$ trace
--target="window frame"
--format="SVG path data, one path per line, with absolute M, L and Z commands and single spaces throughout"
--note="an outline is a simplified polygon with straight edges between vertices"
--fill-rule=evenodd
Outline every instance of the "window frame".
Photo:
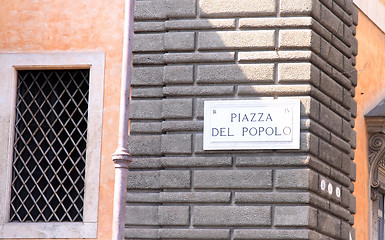
M 0 197 L 0 238 L 96 238 L 97 234 L 98 203 L 99 195 L 99 180 L 101 153 L 102 124 L 105 53 L 101 52 L 72 53 L 64 52 L 62 53 L 32 53 L 28 54 L 18 53 L 10 53 L 0 54 L 0 84 L 1 82 L 0 94 L 0 193 L 2 193 Z M 15 129 L 17 73 L 18 70 L 42 70 L 47 69 L 51 70 L 62 69 L 81 69 L 86 68 L 90 70 L 87 140 L 85 180 L 84 205 L 83 222 L 9 222 L 12 168 L 13 156 L 13 142 Z

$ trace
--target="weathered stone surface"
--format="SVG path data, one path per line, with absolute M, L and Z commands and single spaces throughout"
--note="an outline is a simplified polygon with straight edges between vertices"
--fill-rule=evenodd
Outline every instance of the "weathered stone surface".
M 127 188 L 130 189 L 159 189 L 160 187 L 160 172 L 158 171 L 131 171 L 129 175 L 128 176 L 128 184 Z
M 133 67 L 132 84 L 134 86 L 157 86 L 162 85 L 163 69 L 163 67 L 135 67 L 134 69 Z
M 282 63 L 278 65 L 278 81 L 281 83 L 299 83 L 308 82 L 313 84 L 317 87 L 319 85 L 319 81 L 320 71 L 313 65 L 309 63 Z
M 165 8 L 167 17 L 172 18 L 190 18 L 195 17 L 196 13 L 196 0 L 165 0 Z
M 274 64 L 242 64 L 240 65 L 203 65 L 198 67 L 198 71 L 197 82 L 201 84 L 209 83 L 212 84 L 240 83 L 258 83 L 256 82 L 265 83 L 274 83 L 273 75 L 274 69 Z
M 151 98 L 158 98 L 163 97 L 162 90 L 162 88 L 160 87 L 151 88 L 143 87 L 144 88 L 137 87 L 131 91 L 131 95 L 132 97 L 137 99 L 142 98 L 142 99 Z
M 300 189 L 317 191 L 318 189 L 318 176 L 314 171 L 307 169 L 281 169 L 276 171 L 275 186 L 280 189 Z
M 252 18 L 241 18 L 239 21 L 240 28 L 276 28 L 278 27 L 283 29 L 288 28 L 292 28 L 294 27 L 299 28 L 303 28 L 311 26 L 313 23 L 313 21 L 311 17 L 304 16 L 302 17 L 286 17 L 288 18 L 282 17 L 278 18 L 274 17 Z
M 182 83 L 184 84 L 193 83 L 194 79 L 193 78 L 193 66 L 183 66 L 177 65 L 175 66 L 165 66 L 164 69 L 163 82 L 166 84 L 175 84 Z
M 159 223 L 166 226 L 169 225 L 175 226 L 179 226 L 188 225 L 189 223 L 189 207 L 187 206 L 159 206 L 159 210 L 158 214 L 159 218 Z
M 142 52 L 164 51 L 164 34 L 160 34 L 157 33 L 153 34 L 136 34 L 133 41 L 134 43 L 133 47 L 133 51 Z
M 190 171 L 184 170 L 185 171 L 177 170 L 162 170 L 160 173 L 160 177 L 159 179 L 161 188 L 189 188 L 190 186 L 191 179 L 190 175 Z
M 317 210 L 313 208 L 306 206 L 277 206 L 275 209 L 275 217 L 274 215 L 275 222 L 275 226 L 306 226 L 311 228 L 315 228 L 317 225 Z
M 235 17 L 254 16 L 258 16 L 275 15 L 275 0 L 239 0 L 234 2 L 230 2 L 218 0 L 201 0 L 200 3 L 201 17 Z
M 142 0 L 136 2 L 134 69 L 132 82 L 131 129 L 129 148 L 134 156 L 130 168 L 127 199 L 130 216 L 128 220 L 130 227 L 126 229 L 126 239 L 213 239 L 308 240 L 349 239 L 351 232 L 354 240 L 353 215 L 357 209 L 353 193 L 356 167 L 353 161 L 356 135 L 353 129 L 358 108 L 354 99 L 357 73 L 355 69 L 357 49 L 356 32 L 357 12 L 351 0 L 244 0 L 234 1 L 208 0 Z M 222 150 L 203 151 L 204 100 L 256 99 L 283 99 L 300 98 L 300 149 Z M 333 186 L 333 193 L 321 188 L 322 181 Z M 341 197 L 336 194 L 337 186 L 341 191 Z
M 162 109 L 162 117 L 166 119 L 185 118 L 191 118 L 192 116 L 192 99 L 165 99 L 163 100 Z
M 304 0 L 306 1 L 300 0 L 282 0 L 280 6 L 280 13 L 282 16 L 303 15 L 310 15 L 314 17 L 317 21 L 320 17 L 320 5 L 321 5 L 318 0 Z
M 198 50 L 209 50 L 232 49 L 241 49 L 245 50 L 250 49 L 274 48 L 274 31 L 270 30 L 260 30 L 256 31 L 228 31 L 206 32 L 201 32 L 198 37 Z
M 230 203 L 231 199 L 231 193 L 229 192 L 162 192 L 159 197 L 161 202 L 174 203 Z
M 262 188 L 264 189 L 272 187 L 272 175 L 271 171 L 259 170 L 220 170 L 212 171 L 200 170 L 194 172 L 194 184 L 195 188 L 219 188 L 223 189 L 232 188 L 245 189 L 249 188 L 251 189 Z
M 137 1 L 135 4 L 134 14 L 136 20 L 156 20 L 165 19 L 166 17 L 166 13 L 164 5 L 164 1 L 152 1 L 148 0 L 150 1 Z
M 318 214 L 318 228 L 321 233 L 329 234 L 334 237 L 336 238 L 340 238 L 341 233 L 340 231 L 341 227 L 340 226 L 341 222 L 337 218 L 330 215 L 321 211 L 319 211 Z
M 170 20 L 165 22 L 165 28 L 171 30 L 182 30 L 199 29 L 197 30 L 206 29 L 231 29 L 231 28 L 235 29 L 235 20 L 231 19 L 212 19 L 196 20 L 191 19 L 187 20 Z
M 191 96 L 189 97 L 196 96 L 223 96 L 227 95 L 228 96 L 233 94 L 234 92 L 234 87 L 232 86 L 171 86 L 169 87 L 164 87 L 163 90 L 163 94 L 166 96 Z
M 126 209 L 126 215 L 125 219 L 127 224 L 133 224 L 138 225 L 136 224 L 145 225 L 157 225 L 159 224 L 158 217 L 158 207 L 156 206 L 127 206 Z
M 175 154 L 179 153 L 186 154 L 191 153 L 192 149 L 192 138 L 191 134 L 170 134 L 168 135 L 162 135 L 161 140 L 161 149 L 162 153 L 167 154 Z
M 161 129 L 162 129 L 161 123 L 155 122 L 149 122 L 151 123 L 143 122 L 131 122 L 131 126 L 130 131 L 132 133 L 161 133 Z
M 166 64 L 167 63 L 205 63 L 210 62 L 208 63 L 217 62 L 234 62 L 235 58 L 235 53 L 233 52 L 207 53 L 189 53 L 185 52 L 187 53 L 166 53 L 164 56 Z
M 129 137 L 129 141 L 128 148 L 131 154 L 136 155 L 160 155 L 161 153 L 161 139 L 159 135 L 132 135 Z
M 280 49 L 291 49 L 295 48 L 300 49 L 307 48 L 312 49 L 316 54 L 320 53 L 321 47 L 320 36 L 314 32 L 310 30 L 301 30 L 291 29 L 289 30 L 281 30 L 279 34 L 279 45 Z
M 160 119 L 162 115 L 162 101 L 160 100 L 134 100 L 131 102 L 130 109 L 130 118 L 133 119 Z
M 169 32 L 167 33 L 166 33 L 164 38 L 165 50 L 181 50 L 179 51 L 186 50 L 194 50 L 194 38 L 195 34 L 192 32 Z
M 239 240 L 251 239 L 256 240 L 267 240 L 265 239 L 274 240 L 278 240 L 276 239 L 282 240 L 291 239 L 295 240 L 316 239 L 314 238 L 310 238 L 312 232 L 308 230 L 298 229 L 294 229 L 290 230 L 286 229 L 236 229 L 234 232 L 234 239 Z
M 235 226 L 267 226 L 271 224 L 271 208 L 266 206 L 196 206 L 193 210 L 193 226 L 208 226 L 212 225 L 221 226 Z
M 159 234 L 161 239 L 198 239 L 196 240 L 205 239 L 229 239 L 230 235 L 230 230 L 228 229 L 160 229 L 160 234 Z

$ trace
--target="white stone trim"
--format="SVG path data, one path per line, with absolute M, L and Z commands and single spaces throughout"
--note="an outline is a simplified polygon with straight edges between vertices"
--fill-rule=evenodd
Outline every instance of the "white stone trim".
M 102 121 L 105 54 L 100 52 L 82 53 L 42 53 L 20 54 L 16 53 L 0 54 L 0 128 L 0 238 L 96 238 L 97 234 L 97 221 L 99 189 L 99 179 L 101 152 Z M 17 70 L 34 69 L 72 69 L 75 68 L 90 68 L 90 74 L 89 107 L 88 118 L 87 146 L 83 222 L 80 223 L 9 223 L 11 171 L 12 163 L 12 148 L 13 142 L 16 96 Z
M 353 0 L 354 4 L 367 16 L 385 33 L 385 5 L 379 0 Z

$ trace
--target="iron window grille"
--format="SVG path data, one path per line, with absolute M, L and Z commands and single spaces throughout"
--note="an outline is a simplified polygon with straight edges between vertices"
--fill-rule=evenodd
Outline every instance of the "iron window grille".
M 74 70 L 24 70 L 18 71 L 15 131 L 13 155 L 10 216 L 10 222 L 79 222 L 83 219 L 86 151 L 87 135 L 87 123 L 89 84 L 89 69 L 78 69 Z

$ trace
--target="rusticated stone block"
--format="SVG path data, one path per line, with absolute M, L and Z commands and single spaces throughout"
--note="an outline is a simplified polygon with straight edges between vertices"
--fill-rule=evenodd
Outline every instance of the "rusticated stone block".
M 167 63 L 202 63 L 223 62 L 234 62 L 235 58 L 235 53 L 233 52 L 225 52 L 213 53 L 207 52 L 209 53 L 166 53 L 164 56 L 166 64 Z
M 312 49 L 316 54 L 320 53 L 321 45 L 320 40 L 320 36 L 313 31 L 311 30 L 302 30 L 291 29 L 287 30 L 280 30 L 279 35 L 279 45 L 280 49 L 297 48 L 302 48 L 300 49 L 307 48 Z
M 306 226 L 312 228 L 316 228 L 317 224 L 317 210 L 314 208 L 306 206 L 277 206 L 275 209 L 274 218 L 275 222 L 275 226 Z
M 159 218 L 159 224 L 168 226 L 166 225 L 179 226 L 188 225 L 189 223 L 189 207 L 187 206 L 159 206 L 159 210 L 158 214 Z
M 231 49 L 256 49 L 267 48 L 274 49 L 274 30 L 258 30 L 256 31 L 227 31 L 207 32 L 203 32 L 199 33 L 198 42 L 198 50 L 208 50 Z
M 128 182 L 127 188 L 130 189 L 159 189 L 160 187 L 160 171 L 131 171 L 129 175 L 128 176 Z
M 316 20 L 320 19 L 320 9 L 321 5 L 319 1 L 320 0 L 282 0 L 280 6 L 280 12 L 281 16 L 303 15 L 309 15 L 313 16 Z
M 253 189 L 267 189 L 272 187 L 272 172 L 268 170 L 222 170 L 210 171 L 202 170 L 198 170 L 194 172 L 194 184 L 195 188 L 219 188 L 224 189 L 228 188 Z
M 191 118 L 192 116 L 192 99 L 163 99 L 162 110 L 162 117 L 166 119 L 185 118 Z
M 132 98 L 137 98 L 135 99 L 143 98 L 141 99 L 150 98 L 159 98 L 163 96 L 161 87 L 150 88 L 144 87 L 142 88 L 138 87 L 134 89 L 132 89 L 131 94 Z
M 241 64 L 239 65 L 203 65 L 198 67 L 198 71 L 197 82 L 204 84 L 208 83 L 213 84 L 239 83 L 258 83 L 256 82 L 265 83 L 273 83 L 274 81 L 273 77 L 274 71 L 274 64 Z
M 143 32 L 157 32 L 164 31 L 165 29 L 165 23 L 163 22 L 135 22 L 134 25 L 134 31 L 138 33 Z
M 201 0 L 200 3 L 201 17 L 237 17 L 254 16 L 258 16 L 275 15 L 275 0 L 239 0 L 235 1 L 209 0 Z
M 280 170 L 276 170 L 275 186 L 279 189 L 301 189 L 317 191 L 318 189 L 318 177 L 317 173 L 312 170 L 308 169 L 278 169 Z
M 332 166 L 340 170 L 341 168 L 343 154 L 339 149 L 328 143 L 322 140 L 320 140 L 320 144 L 319 145 L 320 149 L 319 156 L 320 159 L 326 162 Z
M 145 225 L 157 225 L 159 224 L 158 215 L 158 206 L 127 206 L 126 209 L 126 215 L 125 219 L 127 224 L 133 224 L 138 225 L 136 224 Z
M 134 155 L 160 155 L 161 153 L 161 137 L 158 135 L 131 135 L 128 140 L 129 140 L 128 148 L 130 153 Z
M 135 20 L 158 20 L 165 19 L 166 17 L 166 12 L 165 5 L 164 1 L 154 1 L 150 0 L 148 1 L 139 1 L 135 2 L 135 7 L 134 12 Z
M 164 38 L 165 50 L 173 51 L 178 50 L 194 50 L 194 35 L 196 35 L 192 32 L 170 32 L 166 33 Z
M 160 171 L 160 180 L 159 178 L 161 188 L 189 188 L 191 180 L 190 179 L 190 171 L 184 170 L 164 170 Z
M 135 34 L 134 37 L 133 43 L 134 43 L 133 47 L 133 51 L 140 52 L 149 52 L 160 51 L 164 51 L 164 34 L 155 33 L 153 34 Z
M 151 123 L 145 122 L 131 122 L 130 128 L 130 132 L 133 133 L 161 133 L 161 123 L 155 122 L 149 122 Z
M 234 239 L 237 240 L 244 240 L 248 239 L 253 240 L 267 240 L 288 239 L 299 240 L 318 239 L 322 239 L 320 238 L 311 238 L 311 236 L 313 232 L 309 230 L 297 229 L 238 229 L 234 230 Z
M 166 135 L 162 135 L 161 140 L 161 149 L 162 153 L 167 154 L 188 154 L 192 152 L 192 138 L 191 134 L 168 134 Z
M 164 192 L 160 193 L 160 200 L 161 202 L 172 203 L 230 203 L 231 199 L 230 192 Z
M 132 86 L 161 86 L 163 83 L 162 79 L 163 75 L 163 67 L 135 67 L 133 68 L 132 81 Z
M 164 87 L 163 90 L 163 94 L 166 96 L 218 96 L 226 96 L 233 95 L 234 91 L 234 87 L 232 86 L 171 86 L 169 87 Z
M 322 18 L 320 19 L 320 23 L 324 25 L 328 30 L 337 36 L 342 39 L 343 37 L 343 22 L 334 14 L 329 9 L 324 6 L 321 6 L 321 12 Z
M 181 65 L 183 66 L 177 65 L 173 65 L 175 66 L 170 65 L 172 66 L 165 66 L 164 69 L 163 82 L 167 84 L 177 84 L 182 83 L 184 84 L 193 83 L 193 66 L 187 65 L 189 66 Z
M 159 234 L 161 239 L 196 239 L 198 240 L 203 239 L 207 239 L 212 240 L 210 239 L 221 240 L 221 239 L 225 240 L 230 238 L 230 230 L 228 229 L 168 229 L 164 228 L 159 230 Z
M 337 83 L 332 79 L 330 77 L 323 73 L 321 73 L 321 77 L 320 88 L 321 91 L 335 99 L 336 101 L 341 102 L 342 102 L 343 94 L 343 88 Z
M 197 30 L 206 29 L 235 29 L 235 20 L 231 19 L 212 19 L 198 20 L 190 19 L 188 20 L 172 20 L 166 21 L 165 25 L 166 29 L 171 30 L 194 30 L 199 29 Z
M 153 239 L 157 239 L 159 238 L 158 229 L 140 228 L 126 228 L 125 231 L 124 237 L 127 239 L 135 239 L 140 238 Z
M 332 111 L 327 107 L 325 105 L 321 104 L 320 107 L 320 123 L 328 129 L 330 130 L 338 136 L 341 136 L 342 132 L 342 118 Z
M 191 18 L 196 16 L 196 0 L 165 0 L 165 9 L 167 17 L 172 18 Z
M 317 227 L 321 233 L 329 234 L 334 237 L 336 238 L 340 238 L 341 233 L 340 231 L 341 227 L 341 222 L 339 219 L 328 214 L 323 212 L 324 211 L 319 211 L 318 214 L 318 227 Z
M 133 100 L 131 101 L 130 110 L 130 118 L 133 119 L 160 119 L 162 116 L 162 101 L 160 100 Z
M 193 226 L 208 226 L 212 225 L 219 226 L 244 226 L 269 226 L 271 223 L 271 206 L 195 206 L 193 209 Z
M 307 63 L 281 63 L 279 64 L 278 65 L 278 79 L 279 83 L 299 83 L 308 82 L 313 84 L 316 86 L 320 85 L 319 84 L 320 78 L 320 73 L 319 69 L 314 66 L 313 64 Z

